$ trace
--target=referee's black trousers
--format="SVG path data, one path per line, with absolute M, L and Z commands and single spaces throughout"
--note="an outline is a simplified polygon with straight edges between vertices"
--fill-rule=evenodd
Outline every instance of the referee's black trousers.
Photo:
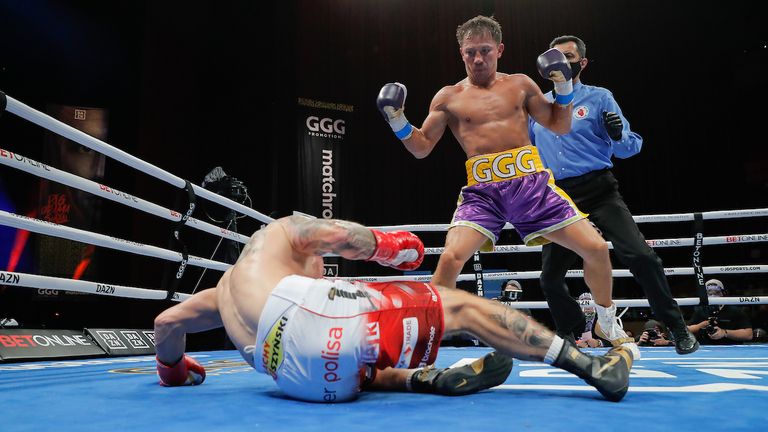
M 556 184 L 565 191 L 582 211 L 589 214 L 589 218 L 602 232 L 604 238 L 612 242 L 615 257 L 628 268 L 644 291 L 656 318 L 662 321 L 670 328 L 678 328 L 685 325 L 678 305 L 672 296 L 664 271 L 662 262 L 652 248 L 648 246 L 618 190 L 618 182 L 609 170 L 599 170 L 577 177 L 557 181 Z M 575 253 L 554 243 L 544 245 L 542 252 L 542 270 L 540 283 L 556 325 L 558 334 L 565 336 L 573 334 L 577 338 L 581 336 L 586 324 L 580 305 L 570 294 L 565 281 L 566 272 L 580 259 Z

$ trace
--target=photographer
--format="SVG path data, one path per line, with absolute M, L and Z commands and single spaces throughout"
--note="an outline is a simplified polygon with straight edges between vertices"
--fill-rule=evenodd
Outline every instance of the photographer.
M 513 302 L 521 301 L 523 294 L 522 286 L 517 280 L 511 279 L 504 283 L 499 297 L 495 298 L 494 300 L 511 307 Z M 531 312 L 530 309 L 524 308 L 516 308 L 517 310 L 526 315 L 531 316 Z
M 575 341 L 576 345 L 581 348 L 596 348 L 608 346 L 611 346 L 610 341 L 600 338 L 595 335 L 594 330 L 596 323 L 596 317 L 595 308 L 588 303 L 593 300 L 590 292 L 584 292 L 577 298 L 585 318 L 585 325 L 584 330 L 578 340 Z
M 690 320 L 688 328 L 702 344 L 740 344 L 752 340 L 753 334 L 751 322 L 748 316 L 741 307 L 729 305 L 712 305 L 708 306 L 697 306 Z M 721 297 L 725 295 L 726 291 L 722 282 L 716 279 L 711 279 L 705 283 L 708 297 Z
M 662 324 L 658 321 L 654 320 L 649 320 L 645 323 L 643 332 L 638 339 L 638 345 L 643 346 L 670 346 L 675 345 L 673 341 L 667 339 L 667 335 Z

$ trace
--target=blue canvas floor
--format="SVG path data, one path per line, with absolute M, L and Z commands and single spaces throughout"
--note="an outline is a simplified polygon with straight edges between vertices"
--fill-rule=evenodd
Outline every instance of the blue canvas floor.
M 157 385 L 153 356 L 47 362 L 0 364 L 0 431 L 238 431 L 263 430 L 286 431 L 417 431 L 424 432 L 521 430 L 564 431 L 763 431 L 768 430 L 768 345 L 703 347 L 693 355 L 677 356 L 672 348 L 641 348 L 643 358 L 634 364 L 628 396 L 620 403 L 610 403 L 578 378 L 541 363 L 516 361 L 513 373 L 502 386 L 470 396 L 454 397 L 401 393 L 364 393 L 357 402 L 327 405 L 300 402 L 284 398 L 269 377 L 255 372 L 243 362 L 235 350 L 191 353 L 206 366 L 209 375 L 203 386 L 166 388 Z M 441 347 L 437 367 L 447 366 L 483 356 L 489 349 Z

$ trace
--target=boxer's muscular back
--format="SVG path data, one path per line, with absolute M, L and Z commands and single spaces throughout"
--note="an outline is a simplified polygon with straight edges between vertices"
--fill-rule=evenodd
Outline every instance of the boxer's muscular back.
M 294 274 L 316 277 L 323 275 L 308 274 L 307 265 L 309 260 L 321 259 L 317 257 L 298 253 L 294 250 L 282 225 L 283 221 L 276 221 L 254 234 L 244 248 L 236 264 L 224 274 L 217 286 L 219 309 L 223 323 L 230 338 L 246 360 L 253 366 L 253 352 L 244 348 L 254 345 L 261 312 L 272 290 L 283 277 Z
M 530 144 L 528 129 L 528 110 L 526 105 L 527 99 L 531 92 L 531 81 L 527 76 L 518 74 L 510 75 L 499 73 L 493 84 L 488 87 L 478 87 L 473 85 L 466 79 L 454 85 L 443 88 L 433 101 L 438 104 L 432 108 L 446 111 L 449 115 L 448 126 L 464 150 L 468 157 L 497 152 Z

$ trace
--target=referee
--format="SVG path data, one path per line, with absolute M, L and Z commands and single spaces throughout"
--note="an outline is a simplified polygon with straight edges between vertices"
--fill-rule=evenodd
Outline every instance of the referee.
M 587 67 L 586 46 L 582 40 L 574 36 L 559 36 L 550 43 L 550 48 L 556 48 L 565 54 L 573 73 L 574 92 L 572 128 L 568 134 L 558 135 L 531 120 L 530 137 L 533 144 L 537 146 L 544 163 L 553 173 L 558 186 L 568 194 L 581 211 L 589 214 L 589 219 L 613 245 L 615 255 L 628 268 L 644 290 L 655 316 L 667 325 L 675 341 L 676 351 L 680 354 L 688 354 L 698 350 L 699 344 L 687 328 L 678 305 L 671 294 L 661 260 L 645 241 L 618 189 L 618 182 L 610 170 L 613 156 L 626 159 L 640 152 L 643 138 L 630 130 L 629 124 L 609 89 L 581 84 L 580 73 Z M 566 272 L 577 262 L 577 254 L 551 242 L 543 247 L 541 285 L 560 336 L 570 338 L 580 335 L 585 326 L 585 318 L 579 305 L 570 295 L 565 280 Z M 545 96 L 552 101 L 553 96 L 550 92 Z

